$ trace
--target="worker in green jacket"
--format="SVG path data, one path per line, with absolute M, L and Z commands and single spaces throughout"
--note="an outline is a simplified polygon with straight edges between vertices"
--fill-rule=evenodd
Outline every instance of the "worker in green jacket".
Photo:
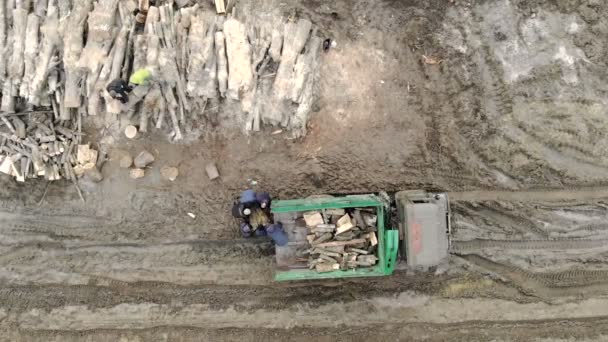
M 152 73 L 146 68 L 142 68 L 134 72 L 130 77 L 128 83 L 121 79 L 116 79 L 109 83 L 106 89 L 112 98 L 116 99 L 120 101 L 124 104 L 129 101 L 128 93 L 130 93 L 134 88 L 138 86 L 143 85 L 150 81 L 152 77 Z

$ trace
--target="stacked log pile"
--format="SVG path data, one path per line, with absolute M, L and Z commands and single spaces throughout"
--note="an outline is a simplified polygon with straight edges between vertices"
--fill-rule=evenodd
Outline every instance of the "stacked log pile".
M 0 81 L 2 93 L 0 111 L 4 114 L 41 110 L 52 110 L 51 120 L 55 126 L 81 127 L 88 116 L 106 114 L 106 124 L 118 122 L 118 115 L 125 115 L 143 134 L 153 128 L 170 130 L 173 140 L 180 140 L 195 120 L 217 122 L 227 128 L 239 128 L 245 131 L 259 131 L 262 124 L 277 125 L 292 131 L 295 137 L 306 134 L 306 123 L 313 99 L 314 80 L 321 42 L 310 22 L 303 19 L 273 24 L 273 29 L 267 29 L 268 23 L 245 22 L 232 15 L 217 15 L 209 3 L 191 5 L 192 1 L 156 1 L 156 6 L 149 7 L 144 26 L 139 26 L 133 14 L 138 5 L 136 0 L 0 0 Z M 148 85 L 138 87 L 129 95 L 130 101 L 125 104 L 111 98 L 105 89 L 109 82 L 118 78 L 127 81 L 131 73 L 141 67 L 152 71 L 153 79 Z M 15 120 L 16 116 L 8 116 L 7 121 Z
M 363 208 L 346 211 L 342 209 L 335 209 L 320 211 L 306 212 L 303 216 L 310 233 L 307 238 L 311 248 L 306 251 L 309 255 L 308 263 L 309 269 L 314 269 L 318 272 L 328 272 L 339 270 L 355 269 L 359 267 L 372 267 L 378 262 L 377 251 L 377 217 L 372 209 Z

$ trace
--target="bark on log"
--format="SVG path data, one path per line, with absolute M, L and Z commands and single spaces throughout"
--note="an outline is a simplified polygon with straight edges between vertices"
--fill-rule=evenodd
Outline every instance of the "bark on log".
M 40 97 L 48 75 L 49 64 L 59 42 L 58 23 L 58 9 L 54 5 L 50 4 L 47 11 L 47 15 L 43 26 L 41 29 L 43 35 L 41 52 L 37 61 L 36 72 L 31 84 L 28 102 L 33 105 L 38 105 L 40 102 Z
M 253 85 L 253 72 L 251 62 L 251 47 L 248 41 L 245 26 L 232 17 L 224 22 L 224 31 L 226 46 L 226 50 L 229 69 L 227 97 L 235 100 L 239 100 L 242 94 L 249 91 Z
M 87 42 L 83 50 L 78 63 L 79 67 L 85 69 L 88 73 L 86 81 L 86 94 L 88 99 L 87 103 L 89 115 L 97 115 L 100 109 L 100 92 L 106 84 L 99 84 L 102 70 L 107 61 L 112 61 L 113 57 L 113 42 L 118 32 L 114 25 L 115 17 L 118 5 L 118 0 L 101 0 L 98 2 L 94 3 L 94 9 L 89 15 L 87 20 L 88 28 Z
M 130 29 L 130 23 L 124 23 L 116 40 L 116 45 L 114 53 L 112 62 L 112 66 L 109 79 L 110 81 L 116 79 L 120 78 L 125 55 L 125 51 L 127 46 L 127 42 L 128 36 Z
M 68 29 L 64 36 L 64 46 L 63 59 L 66 78 L 65 85 L 65 95 L 63 100 L 66 108 L 77 108 L 81 106 L 82 84 L 83 73 L 79 70 L 78 65 L 79 60 L 84 47 L 83 39 L 86 20 L 89 12 L 92 7 L 92 0 L 79 0 L 74 3 L 74 7 L 70 13 L 67 22 Z M 69 115 L 70 111 L 66 111 L 61 118 L 63 120 L 70 120 Z
M 226 53 L 225 44 L 225 38 L 223 32 L 220 31 L 215 33 L 215 43 L 217 63 L 217 73 L 218 85 L 221 97 L 225 97 L 227 91 L 228 73 L 228 69 Z
M 309 115 L 311 111 L 314 100 L 314 93 L 315 71 L 317 70 L 317 66 L 320 49 L 322 43 L 321 39 L 317 37 L 313 37 L 310 42 L 307 55 L 305 68 L 300 68 L 304 73 L 304 82 L 302 90 L 296 102 L 300 102 L 296 111 L 291 117 L 289 126 L 293 133 L 294 137 L 300 137 L 306 135 L 306 128 Z
M 45 16 L 46 14 L 48 4 L 48 0 L 36 0 L 35 4 L 34 5 L 34 13 L 41 18 Z
M 191 22 L 188 42 L 190 53 L 190 57 L 187 70 L 187 92 L 190 97 L 200 96 L 201 80 L 204 68 L 204 64 L 206 60 L 206 56 L 202 55 L 206 47 L 207 38 L 205 34 L 205 24 L 202 15 L 200 15 L 195 17 L 191 18 Z
M 158 85 L 154 85 L 150 91 L 145 98 L 144 101 L 142 110 L 140 112 L 140 119 L 139 132 L 148 132 L 148 124 L 149 118 L 159 111 L 159 102 L 162 96 L 160 89 Z
M 276 99 L 280 100 L 284 100 L 289 98 L 292 92 L 293 69 L 298 56 L 304 47 L 310 33 L 312 25 L 310 21 L 301 19 L 296 24 L 292 23 L 288 23 L 285 25 L 283 49 L 282 48 L 281 62 L 277 71 L 273 89 Z
M 13 79 L 14 82 L 20 83 L 23 76 L 24 69 L 23 56 L 24 51 L 27 22 L 27 11 L 22 8 L 18 8 L 13 11 L 13 35 L 14 39 L 12 47 L 12 53 L 8 71 L 8 76 Z
M 217 67 L 215 50 L 214 46 L 215 38 L 215 25 L 212 25 L 209 30 L 205 39 L 205 50 L 203 51 L 206 55 L 205 66 L 203 71 L 202 80 L 202 84 L 201 95 L 206 98 L 217 98 Z
M 21 97 L 28 98 L 30 89 L 29 87 L 33 79 L 35 71 L 36 59 L 38 53 L 39 43 L 38 35 L 40 26 L 40 19 L 35 13 L 31 13 L 28 17 L 27 21 L 26 38 L 24 53 L 24 75 L 21 83 L 19 92 Z
M 145 67 L 147 63 L 147 37 L 143 35 L 136 35 L 134 43 L 134 49 L 133 70 L 138 70 Z
M 172 123 L 173 123 L 175 136 L 174 137 L 175 140 L 181 140 L 183 137 L 180 129 L 179 124 L 176 113 L 178 106 L 175 96 L 174 96 L 172 87 L 163 85 L 163 94 L 167 102 L 167 108 L 169 111 Z
M 0 0 L 0 83 L 3 83 L 6 72 L 6 53 L 7 41 L 6 43 L 7 27 L 6 8 L 7 4 L 6 0 Z
M 280 61 L 281 54 L 281 50 L 283 45 L 283 37 L 282 33 L 278 30 L 273 30 L 272 35 L 270 48 L 269 50 L 269 54 L 273 61 L 278 62 Z

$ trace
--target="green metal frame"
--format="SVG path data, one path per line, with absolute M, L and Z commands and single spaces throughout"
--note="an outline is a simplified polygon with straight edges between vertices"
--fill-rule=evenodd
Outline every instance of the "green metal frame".
M 290 200 L 273 200 L 271 209 L 273 213 L 297 212 L 328 209 L 353 208 L 360 208 L 371 207 L 376 208 L 377 212 L 378 244 L 378 255 L 379 259 L 378 264 L 372 267 L 344 271 L 340 270 L 324 273 L 319 273 L 314 270 L 304 269 L 284 270 L 277 270 L 274 279 L 277 281 L 285 281 L 360 277 L 383 276 L 392 274 L 394 270 L 397 259 L 397 255 L 399 240 L 398 230 L 388 229 L 385 228 L 385 210 L 384 203 L 378 196 L 370 194 L 371 195 L 356 195 L 340 197 L 330 197 Z

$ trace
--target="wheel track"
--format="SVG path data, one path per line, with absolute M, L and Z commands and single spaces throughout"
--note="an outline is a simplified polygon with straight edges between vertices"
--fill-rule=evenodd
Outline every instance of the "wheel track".
M 524 287 L 530 286 L 530 282 L 542 285 L 547 288 L 552 288 L 557 289 L 561 288 L 582 287 L 598 284 L 603 284 L 608 283 L 608 270 L 581 270 L 573 269 L 557 272 L 548 272 L 538 273 L 527 271 L 513 265 L 500 263 L 496 262 L 475 254 L 458 255 L 464 259 L 483 268 L 504 276 L 517 284 L 526 283 Z
M 562 250 L 575 249 L 582 249 L 604 247 L 608 247 L 608 239 L 595 240 L 579 239 L 542 240 L 492 240 L 477 239 L 466 241 L 452 241 L 451 252 L 458 254 L 462 253 L 475 254 L 486 248 L 500 248 L 520 250 L 564 249 Z

